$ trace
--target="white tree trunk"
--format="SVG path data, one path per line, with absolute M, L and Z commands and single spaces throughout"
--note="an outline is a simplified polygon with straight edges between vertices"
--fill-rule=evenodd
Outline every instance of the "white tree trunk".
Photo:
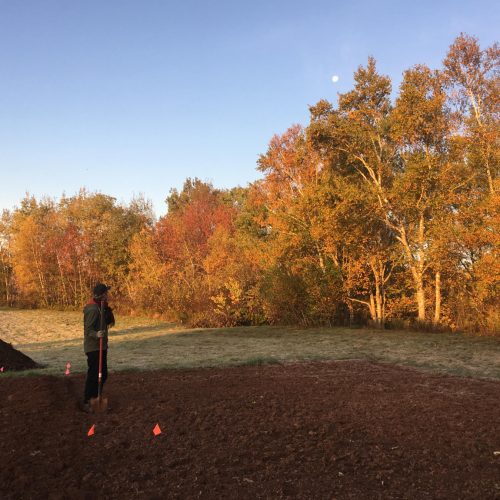
M 435 306 L 434 319 L 434 323 L 437 324 L 440 322 L 441 306 L 441 280 L 440 273 L 438 270 L 435 275 Z

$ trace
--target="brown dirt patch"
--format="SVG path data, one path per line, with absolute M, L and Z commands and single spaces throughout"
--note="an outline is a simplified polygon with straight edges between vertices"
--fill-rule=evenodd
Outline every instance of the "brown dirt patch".
M 38 368 L 41 366 L 38 364 L 29 357 L 21 352 L 17 350 L 9 343 L 4 342 L 0 338 L 0 367 L 2 367 L 6 370 L 24 370 Z
M 500 450 L 500 383 L 425 374 L 408 369 L 362 362 L 332 362 L 277 366 L 111 374 L 105 391 L 114 410 L 99 418 L 80 413 L 74 406 L 83 386 L 83 378 L 29 377 L 0 379 L 0 432 L 1 446 L 0 489 L 3 498 L 335 498 L 434 499 L 455 498 L 500 499 L 500 457 L 493 453 Z M 151 432 L 158 422 L 163 433 L 155 438 Z M 87 438 L 87 430 L 95 423 L 95 435 Z

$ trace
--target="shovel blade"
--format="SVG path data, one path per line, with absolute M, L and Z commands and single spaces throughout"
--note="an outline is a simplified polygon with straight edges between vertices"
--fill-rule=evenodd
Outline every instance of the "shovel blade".
M 107 411 L 108 405 L 108 399 L 106 398 L 101 397 L 99 398 L 94 398 L 90 400 L 90 404 L 93 412 L 96 413 L 103 413 Z

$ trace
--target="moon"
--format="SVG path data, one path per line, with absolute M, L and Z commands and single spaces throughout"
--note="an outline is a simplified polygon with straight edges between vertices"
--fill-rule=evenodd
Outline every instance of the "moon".
M 339 77 L 338 75 L 334 75 L 333 77 L 332 75 L 332 81 L 333 83 L 337 83 L 339 81 Z

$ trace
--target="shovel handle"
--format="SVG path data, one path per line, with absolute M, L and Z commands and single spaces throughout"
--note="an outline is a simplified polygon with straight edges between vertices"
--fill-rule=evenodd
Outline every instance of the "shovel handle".
M 98 384 L 98 395 L 99 401 L 101 400 L 102 384 L 102 363 L 103 343 L 103 339 L 104 338 L 100 337 L 99 357 L 99 361 Z M 100 308 L 100 323 L 101 331 L 105 329 L 104 306 L 104 301 L 101 301 Z
M 101 399 L 102 385 L 102 336 L 100 339 L 99 362 L 98 382 L 98 396 L 99 400 Z

